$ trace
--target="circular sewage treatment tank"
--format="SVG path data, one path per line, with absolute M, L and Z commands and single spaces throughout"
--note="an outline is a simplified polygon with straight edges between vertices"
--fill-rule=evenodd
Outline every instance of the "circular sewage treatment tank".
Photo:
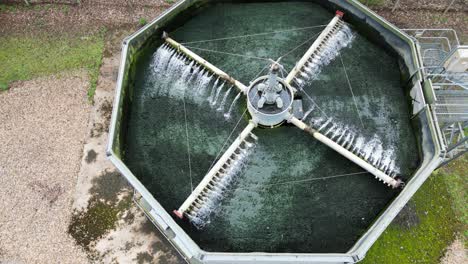
M 272 129 L 257 128 L 252 131 L 258 138 L 235 179 L 207 220 L 195 226 L 186 219 L 173 218 L 203 250 L 219 252 L 256 252 L 294 253 L 347 252 L 399 192 L 387 187 L 361 168 L 307 134 L 293 126 L 284 124 Z M 178 208 L 207 173 L 212 165 L 246 126 L 250 118 L 245 97 L 231 84 L 193 67 L 168 49 L 162 48 L 162 42 L 156 42 L 140 55 L 131 70 L 135 75 L 127 119 L 123 160 L 132 172 L 168 212 Z M 295 96 L 302 104 L 305 122 L 338 140 L 348 140 L 353 150 L 390 167 L 407 181 L 418 163 L 417 147 L 410 123 L 407 99 L 400 83 L 400 69 L 396 57 L 386 51 L 378 41 L 370 41 L 354 24 L 350 24 L 347 38 L 352 40 L 344 47 L 335 42 L 339 55 L 332 52 L 320 62 L 312 78 L 305 82 Z M 192 13 L 190 19 L 168 32 L 169 36 L 246 85 L 261 75 L 266 75 L 270 60 L 282 57 L 281 62 L 286 72 L 290 71 L 335 14 L 312 2 L 269 2 L 265 3 L 220 3 L 204 5 Z

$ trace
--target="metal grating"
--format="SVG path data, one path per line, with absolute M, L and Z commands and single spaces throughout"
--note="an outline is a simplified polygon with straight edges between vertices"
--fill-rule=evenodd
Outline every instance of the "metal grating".
M 437 99 L 436 103 L 434 105 L 434 109 L 438 118 L 439 122 L 444 123 L 454 122 L 461 121 L 468 121 L 468 90 L 436 90 L 435 92 Z

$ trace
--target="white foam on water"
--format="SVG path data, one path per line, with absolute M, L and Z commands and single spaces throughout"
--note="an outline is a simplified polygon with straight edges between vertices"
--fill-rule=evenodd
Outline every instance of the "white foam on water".
M 393 147 L 384 147 L 381 138 L 375 133 L 371 139 L 367 138 L 359 134 L 358 129 L 350 125 L 346 125 L 335 121 L 331 118 L 326 119 L 324 116 L 311 118 L 309 123 L 312 127 L 317 129 L 318 131 L 346 149 L 350 151 L 364 159 L 372 165 L 390 176 L 394 177 L 400 173 L 400 169 L 396 165 L 396 159 Z
M 163 46 L 159 48 L 155 54 L 153 55 L 152 60 L 150 63 L 150 68 L 152 69 L 152 73 L 155 74 L 159 73 L 165 70 L 168 64 L 168 62 L 171 57 L 175 52 L 176 51 L 171 49 L 167 46 L 163 45 Z
M 364 144 L 365 140 L 362 136 L 358 136 L 358 138 L 357 138 L 353 148 L 352 152 L 354 152 L 354 153 L 359 155 L 361 153 L 361 149 Z
M 320 127 L 321 123 L 322 125 L 323 123 L 326 119 L 323 117 L 320 117 L 316 118 L 311 118 L 310 122 L 309 120 L 309 126 L 310 124 L 313 128 L 317 128 Z
M 225 84 L 225 82 L 223 82 L 217 89 L 215 97 L 212 99 L 211 104 L 213 106 L 215 106 L 218 100 L 220 94 L 223 89 L 223 88 Z
M 182 68 L 182 74 L 180 78 L 171 86 L 169 87 L 168 92 L 168 96 L 172 98 L 183 98 L 188 87 L 187 78 L 190 76 L 192 67 L 194 63 L 193 61 L 188 65 L 185 66 L 187 67 Z
M 342 138 L 351 135 L 348 132 L 349 129 L 348 126 L 345 126 L 341 132 L 340 133 L 337 139 L 336 138 L 336 143 L 340 144 L 340 142 Z M 343 145 L 347 142 L 343 142 L 343 144 L 341 145 Z
M 152 57 L 152 58 L 150 62 L 150 76 L 149 76 L 151 80 L 156 80 L 162 78 L 163 74 L 167 67 L 171 58 L 175 51 L 170 49 L 166 46 L 163 45 L 163 46 L 158 49 Z M 154 89 L 150 91 L 152 97 L 157 95 L 158 94 L 160 89 L 163 88 L 163 85 L 159 85 L 154 87 L 158 89 Z
M 218 86 L 219 80 L 220 82 L 220 78 L 218 77 L 211 88 L 211 92 L 208 98 L 207 97 L 208 102 L 210 102 L 211 103 L 215 95 L 216 90 Z
M 213 78 L 208 71 L 205 71 L 200 74 L 199 78 L 196 82 L 195 86 L 195 90 L 197 95 L 202 95 L 207 89 L 209 84 L 212 80 Z
M 188 213 L 188 218 L 197 229 L 202 229 L 211 222 L 211 217 L 221 209 L 219 205 L 224 197 L 230 185 L 234 183 L 238 177 L 244 170 L 247 163 L 247 157 L 251 155 L 257 143 L 255 143 L 244 141 L 245 148 L 238 148 L 238 152 L 235 159 L 229 161 L 231 162 L 225 170 L 225 175 L 211 187 L 211 189 L 207 191 L 207 195 L 203 199 L 203 204 L 199 209 Z
M 188 58 L 183 54 L 177 52 L 166 45 L 162 45 L 154 54 L 150 63 L 151 73 L 151 79 L 158 82 L 157 90 L 155 89 L 151 90 L 151 96 L 167 96 L 172 98 L 181 99 L 190 95 L 189 99 L 199 105 L 205 103 L 202 99 L 207 91 L 211 91 L 209 98 L 208 96 L 209 104 L 212 108 L 217 104 L 223 87 L 218 85 L 221 79 L 219 77 L 213 85 L 213 76 L 209 71 L 194 61 Z
M 227 99 L 231 91 L 234 87 L 235 86 L 231 86 L 225 93 L 221 102 L 218 108 L 216 108 L 218 109 L 216 110 L 220 112 L 224 110 L 224 107 Z
M 342 49 L 350 45 L 354 39 L 355 36 L 352 30 L 347 24 L 343 23 L 342 27 L 334 34 L 331 36 L 320 51 L 319 56 L 316 56 L 310 59 L 303 68 L 299 75 L 295 79 L 296 83 L 301 87 L 311 81 L 316 79 L 323 67 L 327 65 L 337 57 L 340 53 Z
M 349 141 L 348 146 L 347 144 L 347 149 L 351 149 L 353 146 L 355 140 L 357 136 L 355 133 L 353 133 L 350 140 Z
M 380 170 L 391 176 L 397 175 L 400 171 L 396 164 L 395 160 L 394 149 L 392 148 L 385 149 L 379 136 L 376 133 L 370 140 L 362 136 L 356 136 L 357 134 L 356 130 L 350 126 L 337 123 L 333 123 L 331 127 L 323 134 L 325 135 L 330 134 L 329 138 L 362 158 Z M 322 125 L 322 129 L 326 126 L 331 126 L 327 123 Z
M 324 134 L 326 137 L 330 132 L 334 131 L 335 127 L 336 129 L 336 124 L 334 123 L 332 123 L 332 125 Z
M 363 154 L 363 158 L 367 161 L 370 161 L 370 159 L 372 155 L 374 149 L 378 143 L 378 139 L 375 137 L 370 140 L 370 141 L 365 144 L 362 150 Z
M 195 79 L 199 77 L 199 74 L 202 69 L 202 67 L 201 66 L 197 64 L 194 68 L 194 70 L 188 81 L 188 82 L 192 83 Z
M 239 99 L 242 93 L 240 92 L 239 92 L 232 102 L 228 110 L 224 115 L 225 119 L 229 120 L 231 116 L 232 111 L 234 106 Z
M 331 135 L 331 139 L 335 139 L 337 136 L 341 135 L 342 131 L 342 127 L 338 126 L 337 127 L 333 132 L 332 137 Z
M 383 148 L 382 144 L 377 144 L 379 145 L 376 145 L 373 151 L 372 156 L 372 161 L 373 166 L 377 167 L 380 162 L 382 158 L 383 152 Z
M 181 54 L 176 54 L 171 57 L 168 64 L 167 69 L 161 72 L 164 75 L 160 79 L 161 88 L 159 94 L 161 95 L 165 95 L 169 94 L 171 87 L 172 86 L 174 82 L 174 78 L 179 77 L 183 74 L 184 71 L 187 67 L 184 60 L 184 56 L 180 55 Z
M 307 118 L 312 112 L 315 108 L 315 105 L 313 105 L 304 115 L 302 119 L 302 120 L 306 120 Z
M 331 118 L 329 118 L 325 123 L 321 125 L 318 129 L 319 132 L 331 123 L 333 119 Z
M 343 142 L 343 147 L 344 147 L 349 150 L 351 147 L 353 143 L 355 136 L 354 131 L 353 133 L 352 131 L 347 133 L 347 136 L 344 143 Z

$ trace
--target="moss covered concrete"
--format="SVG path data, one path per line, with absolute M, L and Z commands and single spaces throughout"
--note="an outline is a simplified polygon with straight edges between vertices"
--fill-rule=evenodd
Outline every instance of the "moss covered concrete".
M 447 247 L 459 236 L 463 237 L 466 243 L 467 237 L 467 206 L 468 202 L 466 194 L 467 186 L 466 176 L 468 172 L 468 160 L 467 155 L 440 169 L 433 174 L 411 200 L 414 205 L 413 211 L 419 222 L 410 227 L 403 225 L 396 219 L 373 246 L 362 263 L 368 264 L 379 263 L 383 264 L 398 263 L 439 263 L 440 258 L 444 255 Z

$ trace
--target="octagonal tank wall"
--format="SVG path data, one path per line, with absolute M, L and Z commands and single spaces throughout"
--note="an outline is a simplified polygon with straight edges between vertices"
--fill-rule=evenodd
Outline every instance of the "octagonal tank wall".
M 164 13 L 157 19 L 134 34 L 125 39 L 123 47 L 121 64 L 116 94 L 114 111 L 110 130 L 108 152 L 111 159 L 123 173 L 132 176 L 136 180 L 130 183 L 139 191 L 144 188 L 120 160 L 123 155 L 123 146 L 126 130 L 127 112 L 132 102 L 133 94 L 133 84 L 135 76 L 135 70 L 133 66 L 145 49 L 161 43 L 160 36 L 164 30 L 170 31 L 182 24 L 197 12 L 199 8 L 210 2 L 221 2 L 221 1 L 191 0 L 186 0 L 178 3 Z M 358 30 L 372 41 L 399 58 L 402 84 L 407 90 L 408 95 L 413 92 L 407 99 L 418 97 L 424 99 L 420 85 L 419 65 L 415 46 L 409 38 L 391 25 L 379 22 L 368 18 L 376 16 L 360 4 L 355 1 L 332 0 L 328 1 L 310 1 L 318 3 L 332 12 L 339 8 L 347 13 L 346 20 L 355 25 Z M 424 103 L 417 107 L 413 106 L 413 116 L 412 121 L 420 150 L 421 164 L 414 176 L 403 191 L 381 215 L 347 254 L 328 254 L 330 258 L 335 260 L 352 259 L 356 261 L 362 258 L 369 248 L 425 180 L 434 168 L 439 151 L 434 136 L 431 117 Z M 177 246 L 189 260 L 192 257 L 203 259 L 208 263 L 214 262 L 219 263 L 227 255 L 219 255 L 225 253 L 210 253 L 202 251 L 185 234 L 181 237 L 189 242 L 182 243 L 185 247 Z M 327 256 L 316 254 L 307 254 L 311 256 L 302 260 L 322 259 Z M 174 243 L 181 243 L 174 241 L 175 234 L 163 232 Z M 243 254 L 236 254 L 237 259 L 250 259 L 250 256 Z M 181 230 L 174 230 L 178 237 Z M 246 2 L 244 1 L 222 1 L 223 2 Z M 256 257 L 257 261 L 264 258 Z M 163 220 L 167 223 L 173 223 L 167 220 Z M 166 214 L 162 214 L 163 219 Z

